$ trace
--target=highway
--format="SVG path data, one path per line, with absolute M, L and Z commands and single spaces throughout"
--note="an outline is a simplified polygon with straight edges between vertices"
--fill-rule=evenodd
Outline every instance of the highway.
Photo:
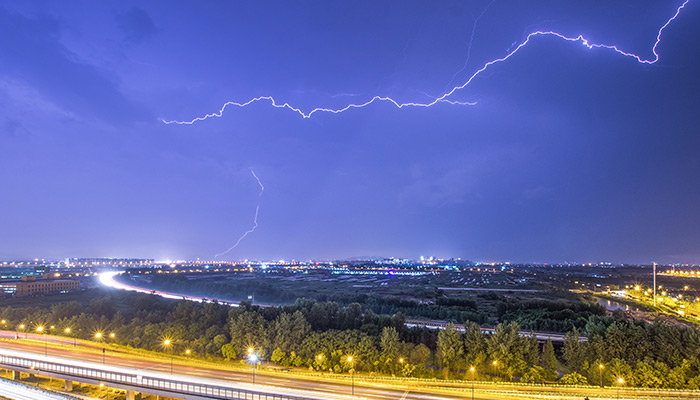
M 100 360 L 93 350 L 66 345 L 59 349 L 48 347 L 48 358 L 67 364 L 91 365 L 97 368 L 115 368 L 145 375 L 151 374 L 187 382 L 201 381 L 224 386 L 254 390 L 258 388 L 277 390 L 282 394 L 291 392 L 300 397 L 314 399 L 360 399 L 375 400 L 390 399 L 413 400 L 462 399 L 471 398 L 471 382 L 446 382 L 431 380 L 409 380 L 356 377 L 354 387 L 355 397 L 351 397 L 352 383 L 348 376 L 338 377 L 326 377 L 316 374 L 256 372 L 254 385 L 252 370 L 229 369 L 208 364 L 189 365 L 174 363 L 172 376 L 168 357 L 156 360 L 129 356 L 108 350 L 105 359 L 105 367 L 100 363 L 89 363 L 84 360 Z M 526 399 L 544 399 L 581 400 L 587 396 L 590 400 L 616 398 L 618 393 L 616 388 L 601 389 L 589 387 L 579 387 L 501 384 L 483 382 L 475 384 L 475 400 Z M 621 388 L 620 399 L 669 399 L 673 398 L 700 399 L 700 391 L 676 391 L 640 390 Z M 37 340 L 0 341 L 0 352 L 18 351 L 40 360 L 44 359 L 45 344 Z
M 325 381 L 320 376 L 315 379 L 308 379 L 294 375 L 268 374 L 258 371 L 255 375 L 255 384 L 252 383 L 253 379 L 252 369 L 248 371 L 216 368 L 209 366 L 196 366 L 174 363 L 172 376 L 170 373 L 170 365 L 167 359 L 155 361 L 153 360 L 128 358 L 108 350 L 105 359 L 105 366 L 125 368 L 130 371 L 142 371 L 143 375 L 156 373 L 160 376 L 179 377 L 184 381 L 196 379 L 253 390 L 261 386 L 272 386 L 278 388 L 281 392 L 293 390 L 296 395 L 307 392 L 307 398 L 330 399 L 348 399 L 353 389 L 351 381 L 346 377 L 345 382 L 333 380 Z M 460 394 L 450 395 L 408 391 L 400 387 L 382 387 L 378 385 L 365 384 L 356 379 L 354 388 L 356 398 L 369 399 L 425 399 L 464 399 Z M 48 347 L 49 358 L 67 363 L 85 364 L 87 360 L 100 359 L 94 352 L 86 352 L 79 347 L 75 348 L 57 349 Z M 0 342 L 0 352 L 6 349 L 32 354 L 39 360 L 43 359 L 45 348 L 41 342 L 19 340 L 20 342 Z M 102 367 L 101 363 L 92 363 L 96 367 Z

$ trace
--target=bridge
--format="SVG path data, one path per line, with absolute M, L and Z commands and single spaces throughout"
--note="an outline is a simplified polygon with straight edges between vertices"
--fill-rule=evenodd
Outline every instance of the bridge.
M 105 386 L 126 391 L 128 400 L 134 400 L 136 392 L 188 400 L 234 399 L 257 400 L 304 400 L 345 399 L 349 396 L 326 394 L 322 397 L 305 391 L 260 385 L 236 384 L 189 376 L 173 375 L 166 375 L 156 372 L 141 370 L 133 370 L 81 361 L 70 360 L 5 349 L 0 349 L 0 368 L 12 370 L 14 379 L 18 378 L 20 373 L 44 376 L 64 380 L 66 391 L 70 391 L 74 382 Z
M 548 340 L 555 342 L 564 343 L 567 334 L 552 332 L 535 332 L 522 330 L 520 333 L 520 337 L 529 337 L 534 336 L 541 342 Z M 428 320 L 406 320 L 405 325 L 408 327 L 424 327 L 430 329 L 445 329 L 449 323 L 444 321 Z M 495 328 L 480 327 L 481 331 L 488 334 L 495 334 Z M 458 324 L 454 324 L 456 329 L 464 333 L 466 330 L 464 325 Z M 587 336 L 579 336 L 579 342 L 584 342 L 588 341 Z

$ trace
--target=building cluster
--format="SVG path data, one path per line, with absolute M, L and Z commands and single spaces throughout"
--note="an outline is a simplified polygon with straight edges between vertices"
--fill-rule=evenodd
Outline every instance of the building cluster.
M 61 274 L 51 274 L 50 268 L 45 266 L 35 267 L 34 274 L 26 274 L 22 275 L 17 278 L 0 279 L 0 296 L 10 296 L 14 297 L 33 296 L 62 293 L 67 293 L 73 291 L 77 291 L 81 289 L 80 281 L 69 279 L 58 279 Z

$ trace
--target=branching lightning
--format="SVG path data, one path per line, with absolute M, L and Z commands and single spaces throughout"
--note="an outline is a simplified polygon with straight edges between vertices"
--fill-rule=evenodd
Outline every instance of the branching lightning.
M 551 36 L 570 42 L 577 42 L 589 49 L 605 49 L 613 51 L 621 55 L 635 59 L 640 64 L 654 64 L 660 59 L 657 50 L 663 32 L 678 16 L 690 0 L 685 0 L 676 10 L 675 14 L 665 22 L 658 31 L 657 38 L 652 48 L 653 58 L 645 59 L 638 55 L 621 49 L 614 45 L 593 43 L 581 35 L 574 37 L 569 37 L 553 31 L 538 31 L 528 34 L 522 42 L 504 56 L 487 62 L 464 82 L 441 95 L 426 103 L 412 102 L 402 103 L 390 97 L 376 96 L 363 103 L 355 104 L 349 104 L 344 107 L 335 109 L 318 107 L 306 112 L 285 102 L 280 104 L 271 96 L 261 96 L 242 102 L 229 101 L 222 106 L 219 111 L 187 121 L 167 120 L 160 120 L 166 124 L 190 125 L 210 118 L 221 117 L 226 109 L 230 106 L 243 108 L 254 103 L 262 101 L 269 101 L 272 107 L 286 109 L 297 113 L 304 118 L 309 118 L 316 113 L 322 112 L 326 113 L 339 114 L 351 109 L 366 107 L 376 102 L 388 102 L 400 109 L 408 107 L 430 107 L 440 103 L 446 103 L 454 105 L 475 105 L 475 102 L 463 102 L 447 99 L 455 93 L 467 87 L 478 76 L 492 66 L 503 62 L 509 59 L 527 45 L 533 38 Z
M 223 255 L 228 253 L 234 249 L 240 244 L 242 240 L 257 229 L 258 225 L 258 218 L 260 205 L 259 203 L 256 207 L 253 223 L 253 227 L 244 233 L 231 247 L 224 251 L 215 255 L 214 257 L 217 258 Z M 264 186 L 259 178 L 251 168 L 250 171 L 260 187 L 259 198 L 262 197 L 264 190 Z
M 466 69 L 470 60 L 471 52 L 472 45 L 476 31 L 477 26 L 479 21 L 485 14 L 490 7 L 497 0 L 491 0 L 491 2 L 487 4 L 482 11 L 474 20 L 471 33 L 469 42 L 467 48 L 467 53 L 465 62 L 462 68 L 454 74 L 450 80 L 447 84 L 448 87 L 457 77 L 461 73 Z M 447 88 L 444 89 L 447 90 Z

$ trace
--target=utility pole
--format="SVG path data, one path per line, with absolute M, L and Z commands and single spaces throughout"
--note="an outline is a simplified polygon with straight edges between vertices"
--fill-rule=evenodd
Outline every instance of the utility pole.
M 657 288 L 656 281 L 656 262 L 654 262 L 653 265 L 653 302 L 654 308 L 656 305 L 657 298 L 656 293 Z

